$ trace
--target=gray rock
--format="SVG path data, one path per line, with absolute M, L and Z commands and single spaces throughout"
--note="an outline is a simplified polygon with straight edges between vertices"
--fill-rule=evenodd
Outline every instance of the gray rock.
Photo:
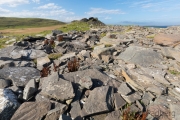
M 41 76 L 40 75 L 40 71 L 37 70 L 37 69 L 30 67 L 8 67 L 10 68 L 6 68 L 0 69 L 0 78 L 2 78 L 6 80 L 6 79 L 9 80 L 9 79 L 12 80 L 14 85 L 19 86 L 25 86 L 28 82 L 29 80 L 34 79 L 37 81 L 38 81 Z
M 95 47 L 92 53 L 90 54 L 95 58 L 100 59 L 103 57 L 100 55 L 112 55 L 115 49 L 113 47 L 99 48 Z
M 76 53 L 74 52 L 72 53 L 65 54 L 61 57 L 57 59 L 61 61 L 68 58 L 72 58 L 76 56 Z
M 179 63 L 180 61 L 180 51 L 178 50 L 176 50 L 170 47 L 162 47 L 161 49 L 163 56 L 168 57 L 166 58 L 171 58 L 176 59 Z
M 114 99 L 115 109 L 118 110 L 123 107 L 126 103 L 126 101 L 122 98 L 120 94 L 116 93 L 114 95 Z
M 121 83 L 120 87 L 118 87 L 118 93 L 122 94 L 123 95 L 127 95 L 133 91 L 128 87 L 126 82 L 122 82 L 124 83 Z
M 0 59 L 3 60 L 8 60 L 6 59 L 11 58 L 10 55 L 13 50 L 17 48 L 16 46 L 11 46 L 4 48 L 0 50 Z
M 75 95 L 74 92 L 72 85 L 72 83 L 68 81 L 64 80 L 60 78 L 59 77 L 58 73 L 54 73 L 56 72 L 52 73 L 53 74 L 49 76 L 44 79 L 42 85 L 42 89 L 41 94 L 48 97 L 53 98 L 57 100 L 59 100 L 63 102 L 66 100 L 68 100 L 74 98 Z
M 77 120 L 75 119 L 80 117 L 80 115 L 81 108 L 79 102 L 80 101 L 74 101 L 76 102 L 71 103 L 71 108 L 70 115 L 71 113 L 71 118 Z
M 70 116 L 69 116 L 62 114 L 61 116 L 60 114 L 59 120 L 72 120 Z
M 140 96 L 139 92 L 136 92 L 132 94 L 127 96 L 123 95 L 122 96 L 126 101 L 127 102 L 130 104 L 136 101 L 136 100 L 140 100 L 141 98 L 141 94 Z
M 63 114 L 67 109 L 68 108 L 67 105 L 59 103 L 57 103 L 56 107 L 48 112 L 45 119 L 43 120 L 58 120 L 60 114 Z
M 37 67 L 40 71 L 41 69 L 42 71 L 43 65 L 50 63 L 50 59 L 46 56 L 44 57 L 37 58 Z
M 93 83 L 90 77 L 88 76 L 84 76 L 84 77 L 80 79 L 79 84 L 80 84 L 82 88 L 90 89 L 93 85 Z
M 92 79 L 93 83 L 93 87 L 98 87 L 104 85 L 108 85 L 116 87 L 117 87 L 117 86 L 119 83 L 110 77 L 105 74 L 101 72 L 96 69 L 88 69 L 86 70 L 80 71 L 68 73 L 62 75 L 62 78 L 69 81 L 76 83 L 79 83 L 80 79 L 84 76 L 88 76 Z M 110 83 L 114 83 L 112 84 L 110 85 Z
M 40 50 L 30 49 L 28 50 L 14 49 L 10 54 L 11 57 L 15 59 L 21 58 L 30 60 L 35 59 L 41 57 L 47 56 L 47 55 L 44 51 Z
M 2 89 L 10 86 L 10 81 L 8 80 L 0 79 L 0 89 Z
M 51 103 L 46 101 L 42 101 L 40 102 L 24 102 L 18 109 L 14 114 L 11 119 L 12 120 L 40 120 L 47 114 L 51 107 Z
M 170 106 L 171 116 L 172 120 L 179 120 L 180 118 L 180 106 L 179 108 L 180 104 L 180 103 L 176 103 L 174 104 L 170 104 Z
M 161 54 L 154 51 L 152 50 L 154 49 L 140 47 L 136 46 L 131 46 L 129 47 L 122 53 L 118 56 L 117 57 L 116 59 L 121 59 L 125 61 L 125 62 L 134 63 L 141 66 L 146 67 L 157 64 L 160 64 L 163 59 L 163 58 Z
M 37 90 L 37 88 L 36 83 L 34 79 L 31 79 L 26 85 L 23 92 L 23 99 L 26 100 L 27 100 L 34 96 L 34 95 Z
M 120 110 L 116 110 L 118 111 L 114 111 L 110 113 L 108 113 L 107 118 L 106 116 L 105 120 L 123 120 L 121 118 L 122 114 Z
M 107 86 L 101 86 L 103 87 L 98 87 L 94 89 L 91 92 L 84 105 L 82 111 L 81 116 L 86 116 L 100 113 L 107 112 L 111 111 L 113 108 L 113 100 L 112 102 L 113 96 L 113 89 L 111 87 Z
M 0 89 L 0 120 L 10 120 L 10 119 L 13 115 L 20 105 L 17 100 L 17 96 L 9 89 Z

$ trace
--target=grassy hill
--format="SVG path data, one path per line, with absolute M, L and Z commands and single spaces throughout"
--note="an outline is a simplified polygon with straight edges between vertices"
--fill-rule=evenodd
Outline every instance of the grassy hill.
M 7 17 L 0 17 L 0 29 L 18 28 L 36 27 L 43 27 L 47 26 L 60 25 L 64 24 L 66 23 L 55 20 L 48 19 L 34 18 L 23 18 Z

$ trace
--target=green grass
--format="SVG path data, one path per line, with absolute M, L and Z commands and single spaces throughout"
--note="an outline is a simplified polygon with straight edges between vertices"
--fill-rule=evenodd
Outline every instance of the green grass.
M 62 32 L 76 31 L 85 31 L 90 30 L 89 24 L 85 22 L 81 22 L 77 21 L 75 22 L 71 22 L 73 23 L 67 24 L 67 25 L 60 28 L 59 30 L 64 31 Z
M 48 55 L 48 58 L 52 60 L 58 59 L 58 58 L 62 56 L 62 54 L 60 53 L 52 53 Z
M 23 28 L 38 27 L 43 27 L 57 25 L 61 25 L 66 23 L 55 20 L 48 19 L 34 18 L 23 18 L 7 17 L 0 17 L 0 29 L 7 29 L 12 28 L 10 29 Z
M 180 75 L 180 72 L 179 72 L 175 70 L 169 70 L 170 73 L 174 75 Z

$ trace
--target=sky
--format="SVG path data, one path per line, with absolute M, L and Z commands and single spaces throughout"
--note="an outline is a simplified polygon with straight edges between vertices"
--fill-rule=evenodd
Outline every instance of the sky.
M 106 24 L 117 25 L 156 25 L 160 26 L 165 25 L 180 25 L 180 0 L 0 0 L 0 17 L 7 17 L 38 18 L 42 18 L 53 19 L 65 22 L 70 22 L 73 20 L 79 20 L 83 18 L 96 17 L 100 20 Z

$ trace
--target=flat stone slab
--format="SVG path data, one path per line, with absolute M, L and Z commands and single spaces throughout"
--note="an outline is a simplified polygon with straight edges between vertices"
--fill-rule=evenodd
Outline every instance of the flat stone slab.
M 130 63 L 134 63 L 141 66 L 146 67 L 148 67 L 152 65 L 159 64 L 160 64 L 163 59 L 162 55 L 161 54 L 154 51 L 152 50 L 154 49 L 140 47 L 138 46 L 131 46 L 129 47 L 122 53 L 118 56 L 117 57 L 116 59 L 120 59 L 125 61 L 126 62 Z
M 107 112 L 111 111 L 113 108 L 113 100 L 112 102 L 113 96 L 113 92 L 114 92 L 112 88 L 108 86 L 101 86 L 103 87 L 98 87 L 94 89 L 91 92 L 85 103 L 83 107 L 81 116 L 86 116 L 100 113 Z
M 79 83 L 80 79 L 84 77 L 85 76 L 89 76 L 92 80 L 93 82 L 93 86 L 91 87 L 98 87 L 104 85 L 108 85 L 110 82 L 113 83 L 113 80 L 115 82 L 115 80 L 103 73 L 96 69 L 86 69 L 86 70 L 74 72 L 63 74 L 61 77 L 66 80 L 76 83 Z M 112 86 L 115 86 L 119 83 L 114 83 Z
M 170 46 L 175 44 L 179 42 L 180 42 L 180 35 L 178 34 L 179 35 L 171 34 L 157 34 L 156 36 L 155 34 L 154 41 L 155 43 L 161 45 L 166 46 Z
M 74 90 L 71 82 L 64 80 L 60 78 L 59 77 L 58 73 L 53 73 L 53 74 L 49 76 L 44 79 L 42 85 L 42 89 L 41 94 L 48 97 L 53 98 L 57 100 L 59 100 L 63 102 L 66 100 L 68 100 L 74 98 L 75 94 L 74 95 Z
M 17 99 L 16 95 L 9 89 L 0 89 L 0 120 L 9 120 L 13 115 L 17 109 L 20 105 L 20 104 Z
M 25 102 L 20 106 L 11 119 L 12 120 L 40 120 L 47 114 L 51 107 L 51 103 L 46 101 L 43 101 L 39 102 Z
M 10 54 L 11 57 L 15 59 L 19 58 L 30 59 L 30 60 L 35 59 L 40 57 L 44 57 L 48 55 L 42 50 L 31 49 L 27 50 L 18 49 L 14 49 Z
M 24 87 L 28 82 L 28 81 L 32 79 L 39 80 L 40 76 L 41 78 L 40 73 L 41 72 L 36 69 L 31 67 L 8 67 L 10 68 L 6 68 L 0 69 L 0 78 L 2 78 L 6 80 L 6 79 L 9 80 L 9 79 L 12 80 L 14 85 L 18 86 L 22 86 Z

